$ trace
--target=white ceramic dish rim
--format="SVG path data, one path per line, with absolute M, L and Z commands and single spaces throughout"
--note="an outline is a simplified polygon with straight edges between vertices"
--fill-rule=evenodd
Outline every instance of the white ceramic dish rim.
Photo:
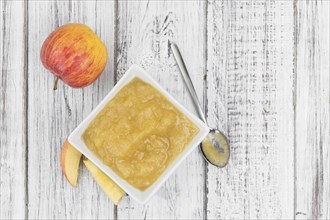
M 139 202 L 143 204 L 147 202 L 170 176 L 183 161 L 199 144 L 206 136 L 208 134 L 209 130 L 208 126 L 181 105 L 140 67 L 134 64 L 126 72 L 114 87 L 98 105 L 79 125 L 69 136 L 68 140 L 72 145 L 89 159 L 114 181 L 130 196 Z M 152 85 L 158 90 L 172 103 L 194 123 L 200 130 L 199 132 L 185 149 L 164 172 L 158 179 L 157 181 L 144 191 L 142 191 L 132 186 L 99 160 L 93 152 L 89 150 L 82 139 L 82 135 L 83 133 L 90 123 L 110 100 L 115 96 L 120 89 L 135 77 L 137 77 Z

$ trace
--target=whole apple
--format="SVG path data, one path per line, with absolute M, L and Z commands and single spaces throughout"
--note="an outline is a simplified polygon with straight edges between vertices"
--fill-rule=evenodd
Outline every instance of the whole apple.
M 95 81 L 102 73 L 107 63 L 107 50 L 104 44 L 94 32 L 87 26 L 83 24 L 66 24 L 53 31 L 46 39 L 42 46 L 40 55 L 43 65 L 52 73 L 57 77 L 54 87 L 56 91 L 58 79 L 60 79 L 66 84 L 74 88 L 81 88 L 89 85 Z

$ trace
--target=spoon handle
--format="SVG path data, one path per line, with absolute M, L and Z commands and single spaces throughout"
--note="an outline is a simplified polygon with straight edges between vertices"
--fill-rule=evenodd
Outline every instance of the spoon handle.
M 175 43 L 171 43 L 171 49 L 177 63 L 179 67 L 181 73 L 190 93 L 196 109 L 200 118 L 204 121 L 205 124 L 207 124 L 207 122 L 204 114 L 199 101 L 195 90 L 188 72 L 182 57 L 180 52 L 176 44 Z

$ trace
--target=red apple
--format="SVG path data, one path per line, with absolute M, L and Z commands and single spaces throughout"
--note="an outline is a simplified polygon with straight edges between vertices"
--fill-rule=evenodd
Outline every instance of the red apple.
M 40 57 L 43 64 L 47 69 L 57 77 L 54 87 L 54 91 L 56 88 L 58 79 L 61 79 L 65 83 L 74 88 L 81 88 L 89 85 L 95 81 L 101 74 L 106 66 L 107 58 L 107 50 L 104 44 L 94 32 L 87 26 L 83 24 L 66 24 L 53 31 L 46 39 L 42 46 Z

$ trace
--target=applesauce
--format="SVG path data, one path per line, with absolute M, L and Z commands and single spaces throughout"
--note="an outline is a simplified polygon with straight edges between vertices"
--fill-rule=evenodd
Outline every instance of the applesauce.
M 114 171 L 118 175 L 137 189 L 144 190 L 154 183 L 166 169 L 185 148 L 199 132 L 199 128 L 192 122 L 165 97 L 156 89 L 151 85 L 138 78 L 134 78 L 127 84 L 110 100 L 89 125 L 82 135 L 83 140 L 87 146 L 100 160 Z

